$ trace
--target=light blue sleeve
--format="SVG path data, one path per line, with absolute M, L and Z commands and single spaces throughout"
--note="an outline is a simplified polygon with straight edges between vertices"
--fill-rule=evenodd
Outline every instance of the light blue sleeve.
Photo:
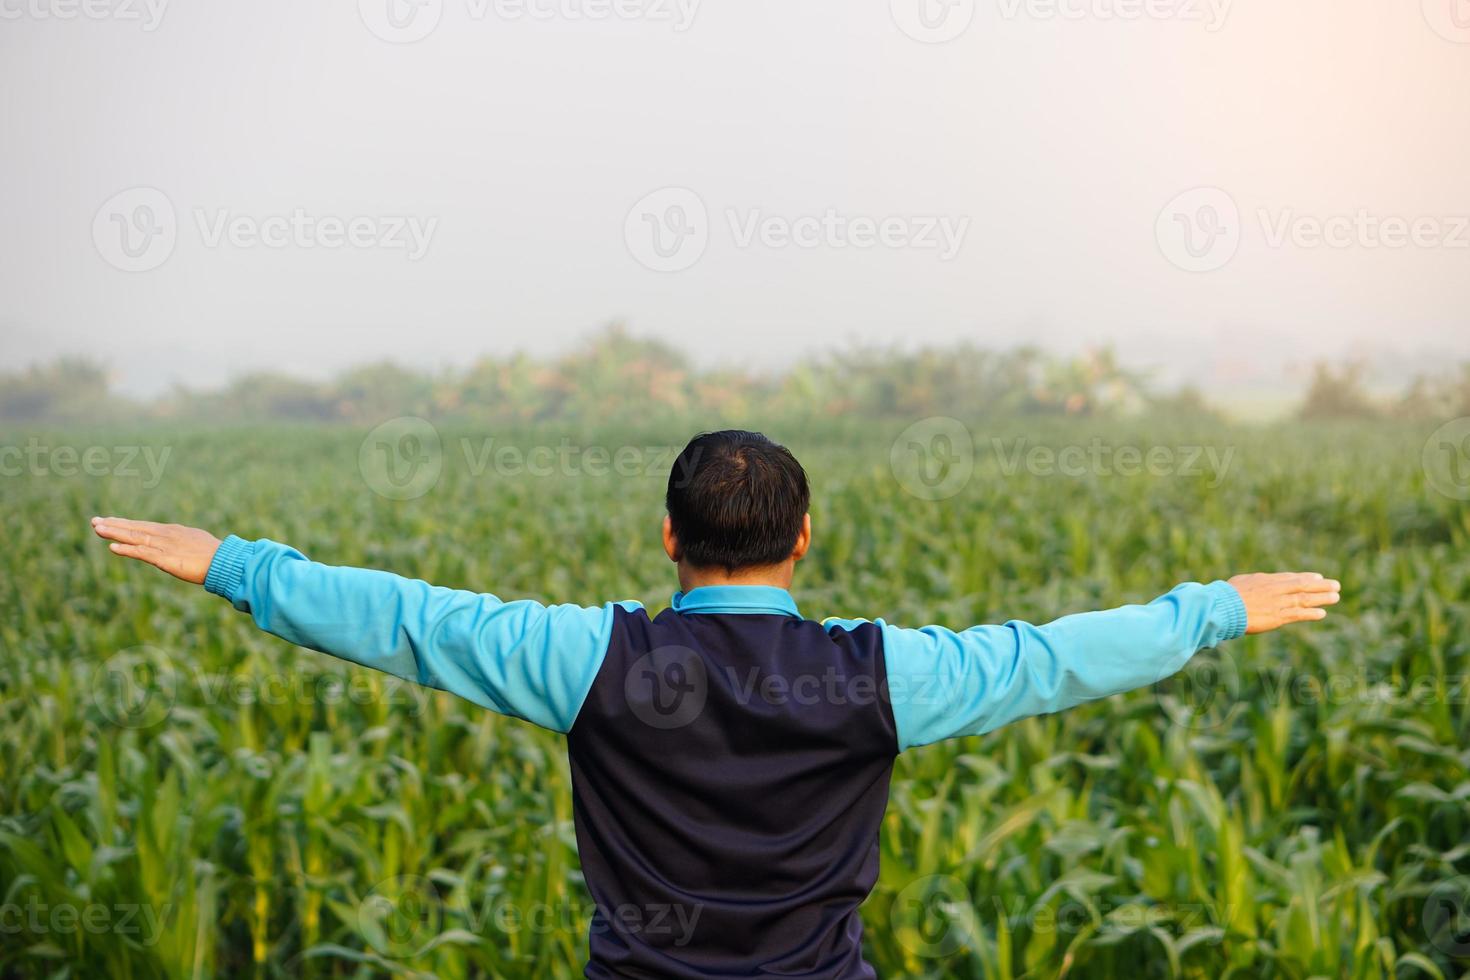
M 257 626 L 288 641 L 459 696 L 491 710 L 561 732 L 569 731 L 602 664 L 612 632 L 613 603 L 602 607 L 550 606 L 527 600 L 505 602 L 492 595 L 443 588 L 380 571 L 318 564 L 287 546 L 268 540 L 247 541 L 231 535 L 220 545 L 204 583 L 206 590 L 229 599 L 238 610 L 251 614 Z
M 906 629 L 881 623 L 889 688 L 901 750 L 963 735 L 982 734 L 1025 717 L 1056 712 L 1086 702 L 1153 684 L 1180 670 L 1197 651 L 1244 634 L 1247 614 L 1239 594 L 1227 582 L 1183 584 L 1149 604 L 1067 616 L 1040 627 L 1021 622 L 979 626 L 960 632 L 937 627 Z

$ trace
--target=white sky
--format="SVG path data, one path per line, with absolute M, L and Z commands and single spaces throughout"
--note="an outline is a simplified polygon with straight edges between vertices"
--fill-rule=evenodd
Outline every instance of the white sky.
M 970 341 L 999 348 L 1030 340 L 1063 349 L 1104 342 L 1212 387 L 1279 378 L 1282 364 L 1367 352 L 1382 363 L 1470 354 L 1470 201 L 1470 0 L 946 0 L 434 0 L 167 4 L 153 30 L 141 0 L 0 0 L 0 369 L 79 352 L 110 362 L 122 389 L 148 395 L 177 382 L 211 386 L 242 370 L 272 367 L 314 377 L 385 356 L 423 367 L 459 364 L 487 351 L 562 351 L 606 321 L 680 341 L 705 361 L 773 366 L 841 344 Z M 707 247 L 688 269 L 658 272 L 636 203 L 665 186 L 692 189 L 708 214 L 690 218 Z M 174 249 L 145 271 L 121 271 L 120 235 L 142 197 L 112 197 L 136 186 L 161 190 L 173 212 Z M 298 211 L 314 219 L 368 218 L 363 247 L 324 247 L 316 230 L 288 234 L 284 247 L 210 239 L 218 220 L 239 220 L 243 234 Z M 1215 250 L 1190 258 L 1169 202 L 1202 185 L 1225 193 L 1184 198 L 1182 216 L 1223 201 L 1237 208 Z M 740 239 L 753 215 L 783 224 L 832 210 L 838 230 L 809 248 Z M 398 216 L 430 230 L 422 257 L 376 244 Z M 911 243 L 935 217 L 964 232 L 953 257 Z M 1314 243 L 1311 223 L 1358 213 L 1340 248 Z M 1417 244 L 1383 245 L 1382 219 L 1420 220 Z M 965 29 L 943 44 L 915 41 L 921 2 L 941 30 Z M 852 246 L 863 222 L 888 218 L 893 245 Z M 388 43 L 390 2 L 410 31 L 438 25 L 417 43 Z

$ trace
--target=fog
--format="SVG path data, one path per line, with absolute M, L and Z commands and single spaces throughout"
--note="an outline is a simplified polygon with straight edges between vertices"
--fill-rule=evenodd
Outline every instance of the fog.
M 1366 358 L 1384 383 L 1470 354 L 1470 5 L 1461 0 L 1296 0 L 874 0 L 796 4 L 762 0 L 371 0 L 328 3 L 170 4 L 164 0 L 0 0 L 1 181 L 0 366 L 11 369 L 76 353 L 107 363 L 119 390 L 144 395 L 269 367 L 314 378 L 384 357 L 417 367 L 456 365 L 484 353 L 565 351 L 608 321 L 684 345 L 699 361 L 777 367 L 847 345 L 1035 344 L 1065 350 L 1110 343 L 1127 360 L 1227 397 L 1269 392 L 1318 359 Z

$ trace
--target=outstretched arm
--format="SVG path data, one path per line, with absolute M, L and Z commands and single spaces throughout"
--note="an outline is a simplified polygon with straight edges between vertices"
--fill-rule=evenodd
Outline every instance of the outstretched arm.
M 559 731 L 569 730 L 603 660 L 612 626 L 613 607 L 548 606 L 528 600 L 505 602 L 492 595 L 443 588 L 380 571 L 315 564 L 290 547 L 266 540 L 220 539 L 198 528 L 110 518 L 93 518 L 92 526 L 116 554 L 140 560 L 230 600 L 240 611 L 249 613 L 260 628 L 294 643 L 461 696 L 487 708 Z
M 1315 573 L 1247 574 L 1205 585 L 1186 582 L 1150 603 L 1064 617 L 1041 627 L 1014 621 L 1001 626 L 980 626 L 960 632 L 932 626 L 916 630 L 884 625 L 884 649 L 892 703 L 902 748 L 959 736 L 984 733 L 1021 718 L 1063 710 L 1074 705 L 1153 684 L 1180 670 L 1196 651 L 1248 633 L 1261 633 L 1292 623 L 1324 619 L 1327 606 L 1339 601 L 1340 584 Z

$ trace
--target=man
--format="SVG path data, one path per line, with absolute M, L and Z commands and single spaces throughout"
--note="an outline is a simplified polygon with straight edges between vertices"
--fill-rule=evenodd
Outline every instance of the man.
M 567 734 L 580 860 L 595 904 L 588 977 L 873 977 L 861 954 L 860 905 L 878 878 L 878 831 L 895 757 L 904 749 L 966 735 L 1153 683 L 1180 669 L 1199 648 L 1296 622 L 1323 619 L 1340 586 L 1318 574 L 1252 574 L 1207 584 L 1185 583 L 1148 604 L 1070 616 L 1040 627 L 1014 622 L 964 630 L 900 628 L 878 620 L 805 620 L 787 589 L 811 542 L 807 476 L 791 453 L 756 432 L 728 431 L 699 435 L 680 454 L 669 479 L 662 542 L 680 580 L 670 608 L 652 617 L 634 601 L 589 608 L 518 601 L 440 588 L 383 572 L 315 564 L 281 543 L 216 537 L 196 528 L 94 517 L 93 528 L 120 555 L 140 559 L 229 600 L 263 629 L 299 644 L 459 695 L 483 707 Z

